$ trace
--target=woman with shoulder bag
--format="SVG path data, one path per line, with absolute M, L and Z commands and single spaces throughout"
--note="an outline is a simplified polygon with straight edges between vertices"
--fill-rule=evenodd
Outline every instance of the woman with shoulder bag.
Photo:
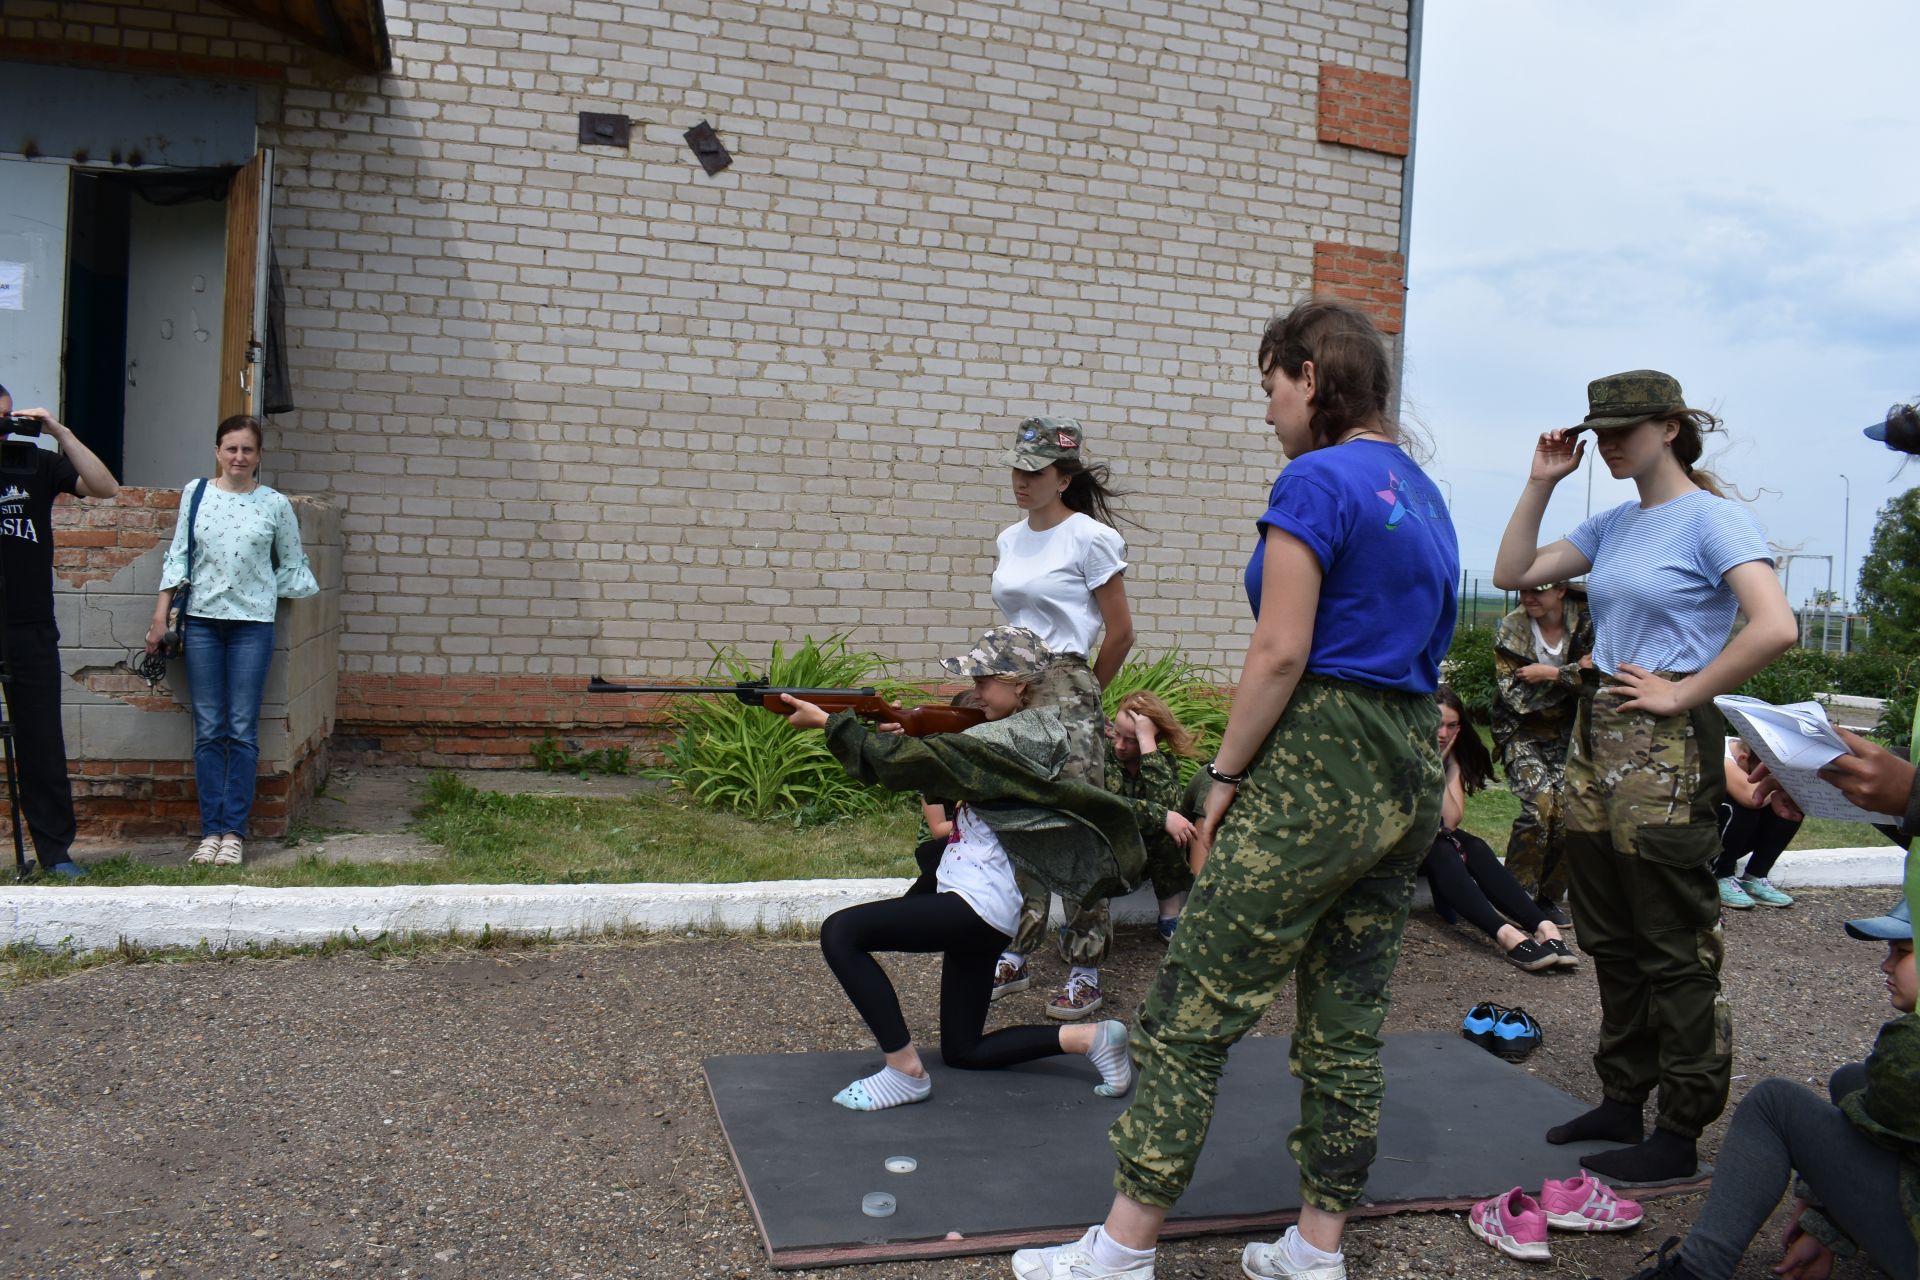
M 297 520 L 287 497 L 257 481 L 263 432 L 258 418 L 234 414 L 216 428 L 217 475 L 183 490 L 180 518 L 162 569 L 162 582 L 145 645 L 149 654 L 176 645 L 189 670 L 195 733 L 194 763 L 202 833 L 189 862 L 225 866 L 241 864 L 248 816 L 254 799 L 258 754 L 258 718 L 273 650 L 274 617 L 278 599 L 311 596 L 319 590 L 300 540 Z

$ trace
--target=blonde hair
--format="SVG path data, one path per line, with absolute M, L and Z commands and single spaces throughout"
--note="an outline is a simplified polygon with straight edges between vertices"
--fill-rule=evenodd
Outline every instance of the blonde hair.
M 1021 691 L 1021 708 L 1025 709 L 1032 706 L 1035 695 L 1034 677 L 1028 676 L 997 674 L 992 677 L 996 681 L 1018 687 Z
M 1120 712 L 1131 712 L 1146 719 L 1154 725 L 1161 739 L 1174 755 L 1189 759 L 1203 759 L 1206 754 L 1197 745 L 1194 734 L 1179 722 L 1162 698 L 1148 690 L 1138 690 L 1124 696 L 1116 709 L 1116 715 Z

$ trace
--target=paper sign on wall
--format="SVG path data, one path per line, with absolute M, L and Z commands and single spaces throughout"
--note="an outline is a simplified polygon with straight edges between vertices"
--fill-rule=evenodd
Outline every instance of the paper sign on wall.
M 16 262 L 0 262 L 0 310 L 24 311 L 24 290 L 25 264 Z

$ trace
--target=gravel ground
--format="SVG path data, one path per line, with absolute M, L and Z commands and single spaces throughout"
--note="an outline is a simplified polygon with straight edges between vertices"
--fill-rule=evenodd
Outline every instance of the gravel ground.
M 37 983 L 0 996 L 0 1043 L 13 1082 L 0 1104 L 0 1271 L 30 1277 L 742 1277 L 769 1273 L 701 1080 L 707 1055 L 862 1048 L 871 1044 L 810 943 L 685 938 L 378 960 L 361 955 L 113 966 Z M 1735 1097 L 1769 1074 L 1822 1083 L 1834 1065 L 1863 1057 L 1888 1010 L 1875 946 L 1846 940 L 1838 921 L 1884 910 L 1893 890 L 1808 891 L 1794 911 L 1755 910 L 1730 920 L 1728 982 L 1737 1024 Z M 1599 1011 L 1590 972 L 1539 978 L 1509 968 L 1478 940 L 1416 916 L 1397 976 L 1390 1031 L 1450 1029 L 1478 998 L 1527 1005 L 1550 1035 L 1527 1067 L 1580 1097 L 1591 1096 L 1590 1054 Z M 1654 1201 L 1642 1230 L 1621 1238 L 1554 1237 L 1555 1263 L 1527 1268 L 1473 1241 L 1457 1213 L 1358 1221 L 1347 1236 L 1351 1274 L 1362 1277 L 1630 1274 L 1643 1252 L 1693 1220 L 1699 1197 Z M 1161 953 L 1147 930 L 1122 930 L 1107 983 L 1121 1015 L 1130 1017 Z M 1235 1277 L 1242 1239 L 1218 1237 L 1163 1247 L 1160 1277 Z M 833 1269 L 840 1280 L 1008 1276 L 1004 1256 Z M 911 1013 L 934 1008 L 933 964 L 911 958 L 894 965 Z M 1037 1019 L 1046 994 L 1038 988 L 998 1005 L 999 1019 Z M 1738 1275 L 1760 1280 L 1774 1256 L 1759 1248 Z M 1280 1006 L 1261 1031 L 1285 1032 L 1291 1013 Z

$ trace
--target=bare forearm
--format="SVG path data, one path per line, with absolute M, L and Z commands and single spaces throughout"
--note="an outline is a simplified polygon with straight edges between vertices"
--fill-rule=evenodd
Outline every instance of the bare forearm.
M 1129 627 L 1117 632 L 1109 632 L 1100 645 L 1093 668 L 1093 674 L 1099 686 L 1104 689 L 1121 669 L 1134 644 L 1135 636 Z
M 1736 635 L 1718 657 L 1697 673 L 1677 682 L 1683 705 L 1689 709 L 1703 705 L 1715 697 L 1735 689 L 1791 648 L 1796 637 L 1771 626 L 1763 626 L 1756 623 L 1749 626 Z
M 1516 590 L 1529 584 L 1526 580 L 1539 550 L 1539 530 L 1554 489 L 1553 483 L 1529 479 L 1504 532 L 1496 557 L 1493 585 L 1503 590 Z
M 1245 770 L 1285 710 L 1304 672 L 1305 657 L 1250 650 L 1239 686 L 1235 692 L 1228 722 L 1217 755 L 1218 769 L 1233 775 Z
M 105 464 L 69 429 L 60 436 L 62 451 L 74 468 L 81 483 L 84 496 L 100 499 L 108 499 L 117 496 L 119 484 Z

